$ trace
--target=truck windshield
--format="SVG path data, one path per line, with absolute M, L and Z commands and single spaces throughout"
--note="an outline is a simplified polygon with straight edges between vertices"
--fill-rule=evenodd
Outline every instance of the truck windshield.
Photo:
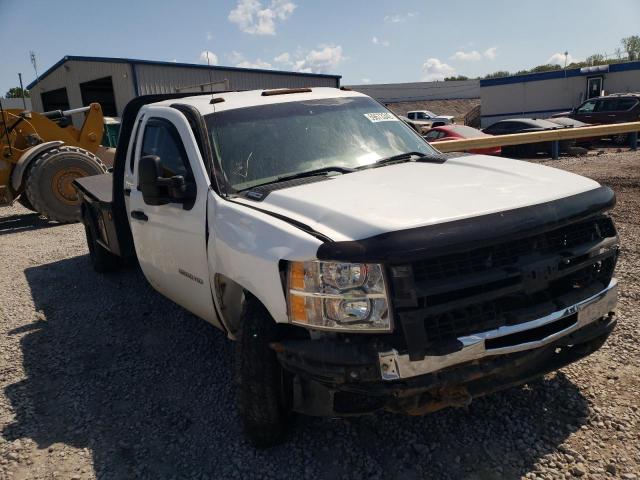
M 419 152 L 430 156 L 438 153 L 408 126 L 375 101 L 365 97 L 343 97 L 281 103 L 236 109 L 207 115 L 205 119 L 224 174 L 229 185 L 236 192 L 256 185 L 276 181 L 281 177 L 328 167 L 341 167 L 346 171 L 374 163 L 378 160 L 406 152 Z

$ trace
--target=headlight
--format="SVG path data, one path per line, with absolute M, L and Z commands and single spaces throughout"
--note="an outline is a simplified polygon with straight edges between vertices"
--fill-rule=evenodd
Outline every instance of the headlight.
M 307 262 L 290 262 L 288 266 L 287 281 L 287 291 L 289 318 L 292 323 L 319 329 L 350 331 L 391 331 L 391 322 L 382 265 L 315 261 Z

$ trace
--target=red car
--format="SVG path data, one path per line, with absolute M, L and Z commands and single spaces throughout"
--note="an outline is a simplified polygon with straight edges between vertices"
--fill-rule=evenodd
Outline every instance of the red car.
M 422 137 L 430 143 L 435 143 L 443 141 L 484 137 L 489 137 L 490 135 L 471 127 L 464 125 L 450 124 L 452 125 L 444 125 L 432 128 Z M 471 153 L 490 155 L 501 155 L 501 147 L 492 147 L 490 148 L 485 148 L 470 150 Z

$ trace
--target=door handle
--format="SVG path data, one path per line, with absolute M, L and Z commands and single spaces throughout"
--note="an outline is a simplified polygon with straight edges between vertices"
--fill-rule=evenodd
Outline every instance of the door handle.
M 137 210 L 133 210 L 132 212 L 131 210 L 131 217 L 138 220 L 143 221 L 148 221 L 148 216 L 142 211 Z

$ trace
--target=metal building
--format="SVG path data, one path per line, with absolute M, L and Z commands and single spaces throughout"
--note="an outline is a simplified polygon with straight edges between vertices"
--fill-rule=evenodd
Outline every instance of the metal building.
M 440 81 L 424 82 L 402 83 L 349 85 L 350 89 L 363 93 L 372 97 L 383 103 L 407 102 L 439 100 L 454 99 L 466 99 L 479 98 L 480 94 L 480 84 L 479 80 L 464 80 L 462 81 Z
M 480 80 L 481 118 L 481 127 L 486 127 L 502 119 L 518 117 L 539 118 L 546 118 L 555 113 L 570 110 L 589 98 L 614 93 L 640 92 L 640 61 L 615 64 L 513 76 Z
M 85 106 L 92 102 L 100 102 L 105 116 L 120 116 L 127 102 L 138 95 L 161 93 L 279 88 L 310 87 L 339 87 L 341 76 L 217 66 L 120 58 L 65 56 L 27 86 L 31 96 L 34 111 L 63 110 Z

